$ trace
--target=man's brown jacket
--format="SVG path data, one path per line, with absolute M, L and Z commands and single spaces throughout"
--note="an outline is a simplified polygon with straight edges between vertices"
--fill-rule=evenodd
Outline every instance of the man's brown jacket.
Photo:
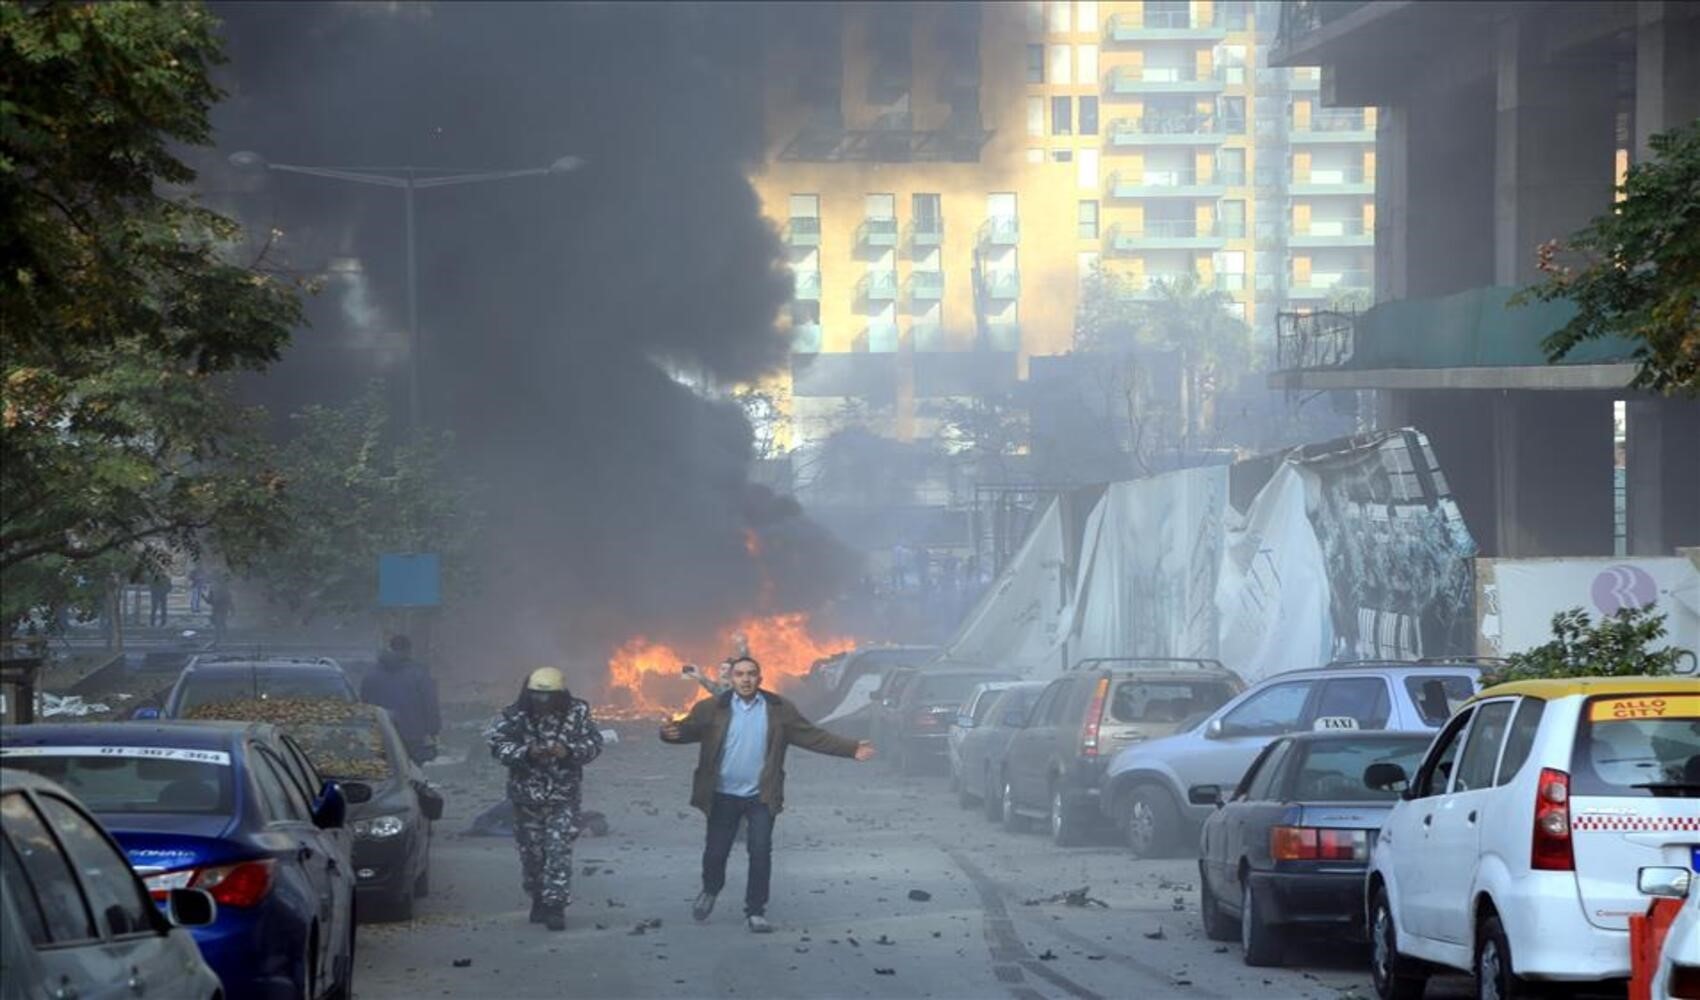
M 757 694 L 767 701 L 767 740 L 759 786 L 759 798 L 776 815 L 782 811 L 784 794 L 784 762 L 787 749 L 791 744 L 826 755 L 853 757 L 858 745 L 857 741 L 835 735 L 809 722 L 791 702 L 763 689 Z M 681 734 L 672 743 L 700 743 L 699 761 L 693 779 L 691 804 L 706 814 L 711 810 L 718 782 L 720 759 L 730 721 L 734 692 L 728 691 L 718 696 L 697 702 L 687 717 L 677 723 Z

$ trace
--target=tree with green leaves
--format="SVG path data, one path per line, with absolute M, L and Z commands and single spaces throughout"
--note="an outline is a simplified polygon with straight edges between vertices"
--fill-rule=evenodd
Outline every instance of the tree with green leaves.
M 1700 121 L 1651 137 L 1652 157 L 1629 168 L 1618 203 L 1567 239 L 1550 242 L 1539 247 L 1539 266 L 1546 279 L 1518 294 L 1512 302 L 1567 300 L 1578 306 L 1577 316 L 1542 342 L 1550 362 L 1559 362 L 1583 342 L 1620 337 L 1637 343 L 1633 356 L 1638 368 L 1631 386 L 1669 394 L 1700 395 Z
M 1533 649 L 1510 656 L 1505 667 L 1484 678 L 1484 685 L 1531 679 L 1587 677 L 1656 676 L 1673 674 L 1686 663 L 1691 670 L 1693 653 L 1674 646 L 1652 648 L 1666 636 L 1666 615 L 1648 607 L 1625 607 L 1594 622 L 1586 611 L 1578 607 L 1555 614 L 1552 620 L 1553 640 Z
M 236 406 L 229 392 L 227 373 L 261 369 L 276 360 L 301 316 L 298 285 L 233 256 L 242 236 L 237 224 L 181 194 L 196 176 L 172 148 L 210 144 L 209 110 L 221 96 L 209 73 L 222 58 L 214 20 L 200 4 L 12 2 L 0 10 L 0 366 L 0 563 L 9 622 L 21 602 L 63 603 L 98 575 L 94 565 L 159 563 L 172 551 L 194 550 L 209 530 L 240 543 L 224 554 L 233 559 L 277 537 L 283 481 L 272 468 L 253 413 Z
M 248 567 L 248 578 L 262 587 L 268 599 L 303 623 L 318 617 L 347 618 L 372 611 L 377 591 L 379 555 L 392 552 L 434 552 L 439 554 L 445 593 L 465 595 L 476 583 L 473 568 L 480 521 L 474 484 L 450 471 L 447 457 L 453 442 L 447 434 L 417 434 L 400 440 L 390 430 L 389 407 L 381 385 L 375 384 L 344 407 L 313 406 L 291 418 L 296 433 L 280 451 L 278 469 L 289 485 L 283 497 L 283 515 L 290 542 Z

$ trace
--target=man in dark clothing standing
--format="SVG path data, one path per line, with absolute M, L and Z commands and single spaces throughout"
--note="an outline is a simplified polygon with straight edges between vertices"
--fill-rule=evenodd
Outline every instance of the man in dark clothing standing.
M 571 903 L 572 849 L 579 832 L 578 817 L 581 803 L 582 767 L 600 756 L 604 739 L 591 716 L 588 702 L 571 697 L 558 668 L 541 668 L 531 673 L 518 699 L 490 725 L 485 734 L 494 758 L 508 769 L 507 794 L 514 808 L 516 846 L 521 856 L 524 891 L 532 898 L 530 922 L 541 922 L 554 931 L 565 930 L 564 908 Z
M 169 576 L 161 570 L 150 579 L 150 604 L 149 623 L 150 627 L 162 627 L 167 624 L 169 596 L 173 588 Z
M 726 863 L 741 821 L 748 827 L 749 870 L 745 902 L 746 921 L 751 932 L 766 933 L 772 929 L 764 914 L 769 895 L 773 823 L 783 806 L 784 760 L 787 748 L 794 744 L 815 752 L 867 761 L 875 755 L 873 745 L 834 735 L 806 720 L 791 702 L 760 688 L 760 664 L 746 655 L 734 662 L 730 675 L 732 690 L 697 703 L 685 719 L 662 726 L 660 736 L 665 743 L 700 743 L 699 761 L 695 772 L 691 802 L 708 817 L 702 869 L 702 889 L 693 906 L 693 917 L 700 921 L 708 918 L 725 881 Z
M 361 686 L 361 701 L 387 709 L 413 761 L 422 763 L 435 757 L 436 738 L 441 728 L 440 709 L 435 682 L 420 664 L 411 658 L 412 645 L 408 635 L 396 635 L 390 640 L 389 649 L 380 655 L 377 666 L 366 674 Z

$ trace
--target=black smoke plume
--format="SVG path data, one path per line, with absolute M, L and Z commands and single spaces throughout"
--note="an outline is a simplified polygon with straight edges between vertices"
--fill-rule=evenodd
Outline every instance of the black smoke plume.
M 240 174 L 221 158 L 248 149 L 275 163 L 487 169 L 543 166 L 569 154 L 587 161 L 573 173 L 422 191 L 416 196 L 425 424 L 455 432 L 461 462 L 486 483 L 492 534 L 478 609 L 479 645 L 498 672 L 517 659 L 597 663 L 596 654 L 635 632 L 659 639 L 697 636 L 756 608 L 764 572 L 747 550 L 746 531 L 758 531 L 782 609 L 807 608 L 830 597 L 851 570 L 846 552 L 791 505 L 749 482 L 751 428 L 736 405 L 710 401 L 667 374 L 676 371 L 725 386 L 782 366 L 789 346 L 778 316 L 791 291 L 780 245 L 745 177 L 762 152 L 758 61 L 762 6 L 660 4 L 215 4 L 229 43 L 217 160 L 205 164 L 203 187 L 254 226 L 282 230 L 277 250 L 290 267 L 332 275 L 290 357 L 252 390 L 275 411 L 348 396 L 375 372 L 392 376 L 400 413 L 407 348 L 402 192 L 275 172 Z

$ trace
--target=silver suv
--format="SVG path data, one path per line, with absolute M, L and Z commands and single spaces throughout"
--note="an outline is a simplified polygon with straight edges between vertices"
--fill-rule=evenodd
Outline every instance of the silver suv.
M 1469 662 L 1344 663 L 1275 675 L 1246 690 L 1183 732 L 1126 747 L 1110 763 L 1102 788 L 1099 807 L 1122 831 L 1136 857 L 1158 856 L 1178 845 L 1211 814 L 1212 806 L 1190 804 L 1188 790 L 1197 785 L 1235 786 L 1263 746 L 1280 735 L 1311 730 L 1353 730 L 1436 731 L 1479 687 L 1479 668 Z

